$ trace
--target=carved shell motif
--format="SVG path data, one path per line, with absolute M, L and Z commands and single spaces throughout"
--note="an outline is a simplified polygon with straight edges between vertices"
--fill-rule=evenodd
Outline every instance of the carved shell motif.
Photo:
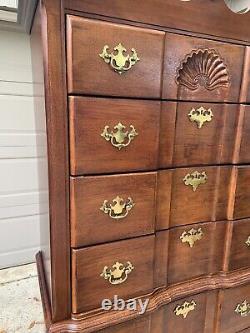
M 176 78 L 177 84 L 182 85 L 193 91 L 199 88 L 199 86 L 203 86 L 205 88 L 210 91 L 222 87 L 229 87 L 229 76 L 227 68 L 223 60 L 220 56 L 215 50 L 211 49 L 200 49 L 194 51 L 190 54 L 186 56 L 177 70 L 177 74 Z

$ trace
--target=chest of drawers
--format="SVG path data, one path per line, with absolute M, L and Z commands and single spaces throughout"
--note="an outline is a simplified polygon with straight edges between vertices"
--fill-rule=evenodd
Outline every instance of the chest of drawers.
M 50 208 L 50 222 L 41 224 L 42 250 L 37 256 L 38 271 L 47 329 L 51 333 L 95 332 L 112 333 L 185 333 L 250 333 L 250 267 L 249 263 L 250 239 L 250 108 L 250 49 L 249 14 L 240 16 L 230 12 L 222 0 L 189 2 L 166 0 L 125 1 L 119 0 L 93 1 L 77 0 L 41 0 L 38 6 L 31 35 L 37 108 L 41 108 L 45 100 L 47 128 Z M 103 300 L 113 300 L 115 296 L 124 299 L 126 306 L 121 310 L 101 308 Z M 148 302 L 143 313 L 131 306 L 131 300 Z

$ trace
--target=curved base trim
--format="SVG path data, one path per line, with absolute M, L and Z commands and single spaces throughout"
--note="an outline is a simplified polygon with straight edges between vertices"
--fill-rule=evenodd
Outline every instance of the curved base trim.
M 46 325 L 49 333 L 87 333 L 96 332 L 104 328 L 109 327 L 141 316 L 137 311 L 131 311 L 127 310 L 121 311 L 104 311 L 99 309 L 97 310 L 82 314 L 72 315 L 71 319 L 56 323 L 51 323 L 51 312 L 45 279 L 41 251 L 36 256 L 39 280 L 41 292 Z M 236 287 L 250 283 L 250 269 L 227 273 L 222 272 L 218 274 L 199 278 L 186 282 L 177 284 L 166 288 L 161 288 L 156 290 L 151 294 L 139 298 L 149 298 L 149 303 L 147 309 L 146 314 L 150 314 L 162 306 L 182 298 L 209 291 Z

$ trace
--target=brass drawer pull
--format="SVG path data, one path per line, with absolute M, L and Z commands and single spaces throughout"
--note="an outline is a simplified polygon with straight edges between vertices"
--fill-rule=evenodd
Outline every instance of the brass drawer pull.
M 250 246 L 250 236 L 249 236 L 246 241 L 245 243 L 249 248 Z
M 241 316 L 241 317 L 245 317 L 249 315 L 250 313 L 250 303 L 246 302 L 248 301 L 246 300 L 241 303 L 237 304 L 236 309 L 235 307 L 235 312 Z
M 182 242 L 183 243 L 187 242 L 191 248 L 193 247 L 196 241 L 201 240 L 204 234 L 203 233 L 201 228 L 197 229 L 192 228 L 192 229 L 188 231 L 184 231 L 180 237 L 180 238 Z
M 114 53 L 108 53 L 109 47 L 110 46 L 106 45 L 105 45 L 103 49 L 101 54 L 98 55 L 106 62 L 104 63 L 110 64 L 110 65 L 114 71 L 120 74 L 124 73 L 127 71 L 140 60 L 135 49 L 133 47 L 131 50 L 132 54 L 130 55 L 125 55 L 125 52 L 127 52 L 126 48 L 120 43 L 118 45 L 114 47 Z
M 201 107 L 196 109 L 194 108 L 192 108 L 190 112 L 188 114 L 189 120 L 196 123 L 198 128 L 200 129 L 206 122 L 211 122 L 213 115 L 211 108 L 207 109 L 205 109 L 202 105 Z
M 135 204 L 130 196 L 126 201 L 118 196 L 112 200 L 112 203 L 109 203 L 108 200 L 104 200 L 103 204 L 100 208 L 100 210 L 107 214 L 113 219 L 121 219 L 126 217 L 131 209 L 133 208 Z
M 126 264 L 124 264 L 117 262 L 110 268 L 109 269 L 106 265 L 103 270 L 103 272 L 99 275 L 102 277 L 106 280 L 108 280 L 110 284 L 117 285 L 123 283 L 127 280 L 129 274 L 133 271 L 134 267 L 131 262 L 128 261 Z
M 174 310 L 175 315 L 178 316 L 182 315 L 184 319 L 185 319 L 190 312 L 194 310 L 196 306 L 196 302 L 193 300 L 190 302 L 186 301 L 181 305 L 177 305 L 175 309 Z
M 201 172 L 201 173 L 197 171 L 192 172 L 194 173 L 189 173 L 183 178 L 184 184 L 188 186 L 192 186 L 194 192 L 195 191 L 196 191 L 198 187 L 202 184 L 205 184 L 208 178 L 205 171 Z
M 101 135 L 106 141 L 110 141 L 112 145 L 120 150 L 121 149 L 128 146 L 131 142 L 138 134 L 135 129 L 133 125 L 130 125 L 130 131 L 124 131 L 126 127 L 126 126 L 119 122 L 114 128 L 115 131 L 111 130 L 110 132 L 109 127 L 110 126 L 105 126 L 105 127 Z

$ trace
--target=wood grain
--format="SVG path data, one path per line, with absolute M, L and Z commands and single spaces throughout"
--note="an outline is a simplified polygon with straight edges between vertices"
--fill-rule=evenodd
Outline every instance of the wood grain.
M 71 178 L 71 245 L 74 247 L 84 246 L 92 244 L 100 243 L 153 233 L 155 229 L 155 203 L 156 181 L 156 173 L 145 173 L 141 174 L 132 174 L 107 176 Z M 125 218 L 117 220 L 112 218 L 99 209 L 105 200 L 111 201 L 118 196 L 126 200 L 131 197 L 135 205 Z
M 238 158 L 237 163 L 242 163 L 247 164 L 245 163 L 250 163 L 250 148 L 249 150 L 250 142 L 250 106 L 244 105 L 246 106 L 242 106 L 242 112 L 244 112 L 243 125 L 241 129 L 241 141 L 236 149 L 240 152 Z
M 164 40 L 164 33 L 159 31 L 139 28 L 86 19 L 75 16 L 67 16 L 67 54 L 69 93 L 134 97 L 159 98 L 161 94 L 161 82 Z M 140 59 L 131 69 L 121 75 L 115 72 L 100 56 L 105 45 L 109 46 L 109 53 L 120 43 L 124 46 L 129 54 L 132 48 L 135 49 Z
M 138 170 L 151 170 L 156 169 L 157 164 L 159 133 L 160 109 L 160 102 L 156 101 L 148 101 L 94 98 L 74 97 L 69 97 L 70 119 L 70 151 L 71 175 L 104 173 L 123 172 Z M 109 126 L 111 131 L 120 122 L 127 127 L 126 130 L 130 130 L 130 125 L 134 126 L 138 134 L 131 142 L 128 146 L 120 150 L 112 145 L 110 141 L 106 141 L 101 135 L 106 125 Z
M 248 166 L 238 166 L 237 169 L 237 182 L 235 194 L 234 215 L 234 219 L 238 219 L 250 217 L 250 204 L 249 206 L 250 198 L 250 186 L 249 188 L 250 180 L 250 167 Z

